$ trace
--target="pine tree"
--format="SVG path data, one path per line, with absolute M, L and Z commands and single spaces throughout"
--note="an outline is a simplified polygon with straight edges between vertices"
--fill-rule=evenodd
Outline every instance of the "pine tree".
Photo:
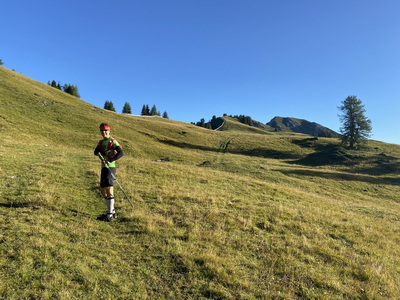
M 104 109 L 116 112 L 113 102 L 111 101 L 106 100 L 104 105 Z
M 364 105 L 362 105 L 362 101 L 355 96 L 349 96 L 342 102 L 342 106 L 338 107 L 343 113 L 342 115 L 339 115 L 342 126 L 340 129 L 342 136 L 342 140 L 343 144 L 349 144 L 350 148 L 354 148 L 355 145 L 367 139 L 370 135 L 372 129 L 371 122 L 365 115 L 366 110 L 364 109 Z
M 4 64 L 1 58 L 0 60 L 0 66 L 2 66 Z
M 163 118 L 169 119 L 169 117 L 166 111 L 164 111 L 163 116 Z
M 122 113 L 128 114 L 132 114 L 131 107 L 129 103 L 127 102 L 125 102 Z
M 112 101 L 109 101 L 109 109 L 108 110 L 115 112 L 116 112 L 116 110 Z
M 153 116 L 159 116 L 160 114 L 157 110 L 156 105 L 153 105 L 152 110 L 151 108 L 150 115 Z

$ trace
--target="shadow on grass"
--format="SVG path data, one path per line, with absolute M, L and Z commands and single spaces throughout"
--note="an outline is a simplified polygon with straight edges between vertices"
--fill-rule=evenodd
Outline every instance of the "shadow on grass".
M 365 175 L 361 175 L 344 173 L 333 173 L 316 170 L 282 170 L 281 172 L 286 175 L 290 176 L 291 175 L 296 175 L 313 177 L 317 177 L 336 180 L 367 182 L 365 183 L 380 185 L 394 185 L 399 186 L 399 179 L 390 177 L 378 177 L 380 178 Z
M 310 154 L 300 159 L 293 161 L 290 163 L 307 166 L 315 166 L 340 165 L 350 167 L 348 172 L 353 173 L 373 175 L 378 176 L 388 174 L 395 174 L 400 172 L 400 159 L 396 157 L 387 155 L 383 153 L 378 154 L 374 153 L 367 153 L 367 154 L 351 152 L 339 145 L 331 145 L 315 146 L 316 152 Z M 309 145 L 309 143 L 313 143 L 312 139 L 307 139 L 305 140 L 297 141 L 296 144 Z
M 336 165 L 349 164 L 354 157 L 348 154 L 344 148 L 340 146 L 336 145 L 327 145 L 321 146 L 316 147 L 316 152 L 310 154 L 300 159 L 291 162 L 291 163 L 308 166 L 317 166 L 332 165 Z M 306 143 L 308 142 L 303 140 L 296 143 L 302 142 Z
M 0 201 L 0 207 L 9 208 L 20 208 L 35 207 L 36 205 L 32 203 L 28 202 L 20 202 L 2 203 Z
M 218 152 L 236 154 L 251 156 L 267 158 L 282 159 L 294 159 L 299 158 L 299 156 L 291 152 L 273 150 L 273 149 L 258 148 L 247 150 L 229 149 L 229 143 L 226 144 L 225 147 L 221 147 L 217 148 L 199 145 L 195 145 L 182 142 L 179 142 L 171 140 L 158 140 L 165 144 L 181 148 L 202 150 L 203 151 Z
M 179 142 L 171 140 L 163 140 L 159 139 L 159 141 L 165 144 L 181 148 L 190 149 L 195 149 L 204 151 L 219 152 L 219 149 L 212 147 L 205 146 L 199 145 L 195 145 L 182 142 Z
M 286 151 L 280 151 L 271 149 L 259 148 L 255 148 L 257 149 L 253 149 L 244 151 L 229 151 L 232 153 L 259 157 L 277 159 L 295 159 L 300 157 L 300 156 L 294 153 Z

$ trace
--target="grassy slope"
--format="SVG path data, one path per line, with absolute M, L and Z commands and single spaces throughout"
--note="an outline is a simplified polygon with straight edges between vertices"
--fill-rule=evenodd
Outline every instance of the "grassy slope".
M 94 299 L 115 297 L 121 299 L 197 298 L 226 299 L 279 298 L 283 299 L 304 298 L 328 299 L 355 298 L 373 299 L 400 298 L 400 264 L 399 235 L 400 229 L 399 146 L 372 141 L 368 149 L 346 154 L 354 164 L 308 166 L 292 163 L 335 145 L 339 141 L 327 139 L 314 140 L 302 135 L 265 132 L 259 135 L 228 119 L 230 130 L 217 132 L 170 120 L 122 115 L 102 110 L 50 87 L 0 67 L 0 127 L 3 137 L 0 147 L 0 227 L 0 298 L 17 299 L 25 298 Z M 94 219 L 105 209 L 97 189 L 100 165 L 91 152 L 99 139 L 98 124 L 105 121 L 113 125 L 113 136 L 123 144 L 126 155 L 119 163 L 118 178 L 136 205 L 134 212 L 117 190 L 117 207 L 122 216 L 114 223 L 99 222 Z M 171 162 L 155 162 L 162 157 L 169 157 Z

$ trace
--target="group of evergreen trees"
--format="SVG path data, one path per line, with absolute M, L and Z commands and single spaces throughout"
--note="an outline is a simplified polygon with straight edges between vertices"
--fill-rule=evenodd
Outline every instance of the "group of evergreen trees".
M 116 110 L 112 101 L 110 101 L 106 100 L 103 108 L 107 110 L 109 110 L 115 112 L 116 112 Z
M 242 123 L 250 126 L 254 126 L 254 124 L 252 118 L 250 116 L 240 115 L 233 115 L 235 116 L 230 115 L 230 117 L 237 119 L 238 121 Z
M 151 109 L 150 109 L 148 104 L 142 106 L 141 115 L 144 116 L 161 116 L 160 111 L 157 110 L 156 105 L 153 105 Z M 169 118 L 167 113 L 165 110 L 162 117 L 167 119 Z
M 197 126 L 209 129 L 215 129 L 216 126 L 220 123 L 216 122 L 217 118 L 215 114 L 209 122 L 205 122 L 205 120 L 203 117 L 199 122 L 193 123 L 193 122 L 191 123 Z M 254 126 L 254 123 L 251 117 L 250 116 L 240 115 L 233 115 L 235 116 L 229 115 L 229 117 L 237 119 L 238 121 L 242 123 L 250 126 Z M 225 117 L 228 115 L 226 114 L 222 115 Z
M 107 110 L 113 111 L 116 112 L 115 106 L 114 105 L 112 101 L 110 101 L 106 100 L 103 108 Z M 122 113 L 127 114 L 132 114 L 132 112 L 130 104 L 127 102 L 125 102 L 122 112 Z
M 58 84 L 54 79 L 52 82 L 48 81 L 48 83 L 47 84 L 51 86 L 67 93 L 76 97 L 80 98 L 80 94 L 79 93 L 78 88 L 76 85 L 68 84 L 64 84 L 62 87 L 59 81 Z
M 143 105 L 141 113 L 142 116 L 161 116 L 160 112 L 159 112 L 154 104 L 150 110 L 149 105 Z M 105 109 L 116 112 L 115 106 L 114 105 L 112 101 L 105 100 L 104 109 Z M 122 113 L 127 114 L 132 114 L 132 110 L 130 104 L 126 101 L 123 107 Z M 167 113 L 165 110 L 162 117 L 167 119 L 169 118 Z

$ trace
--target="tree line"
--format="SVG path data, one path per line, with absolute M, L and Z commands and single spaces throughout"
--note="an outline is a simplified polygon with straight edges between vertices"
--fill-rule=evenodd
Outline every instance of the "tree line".
M 158 112 L 156 105 L 153 105 L 151 109 L 150 108 L 148 104 L 142 105 L 141 116 L 161 116 L 161 114 L 159 110 Z M 114 105 L 112 101 L 105 100 L 104 109 L 105 109 L 116 112 L 115 106 Z M 122 112 L 122 113 L 127 114 L 132 114 L 132 110 L 130 104 L 126 101 L 123 107 Z M 165 110 L 162 116 L 164 118 L 169 119 L 168 113 Z
M 74 96 L 80 98 L 80 94 L 79 93 L 78 88 L 76 85 L 68 84 L 61 85 L 60 82 L 57 82 L 54 80 L 50 81 L 48 81 L 48 85 L 65 92 Z M 157 110 L 156 105 L 153 105 L 151 109 L 150 110 L 149 105 L 143 105 L 141 113 L 142 116 L 161 116 L 161 112 Z M 116 112 L 115 106 L 114 105 L 112 101 L 106 100 L 104 104 L 104 109 Z M 122 112 L 122 113 L 127 114 L 132 114 L 132 110 L 130 104 L 126 101 L 123 107 Z M 165 110 L 162 116 L 164 118 L 170 119 L 169 118 L 168 114 Z M 0 62 L 2 63 L 1 59 Z
M 194 123 L 194 122 L 191 123 L 197 126 L 209 129 L 215 129 L 219 127 L 221 123 L 216 120 L 220 118 L 218 118 L 214 115 L 210 121 L 206 122 L 204 118 L 203 118 L 198 122 Z M 255 121 L 254 123 L 252 119 L 250 116 L 240 115 L 230 115 L 228 116 L 230 117 L 235 119 L 244 124 L 251 126 L 256 126 Z M 229 115 L 223 114 L 223 118 Z

